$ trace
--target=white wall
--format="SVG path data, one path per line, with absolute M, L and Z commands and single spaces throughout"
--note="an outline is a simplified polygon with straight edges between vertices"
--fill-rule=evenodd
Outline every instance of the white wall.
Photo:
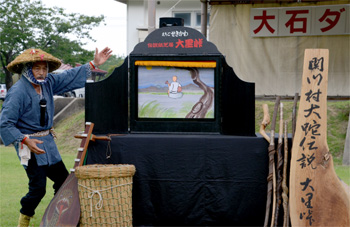
M 144 39 L 148 34 L 147 27 L 148 29 L 148 0 L 128 0 L 127 3 L 127 54 L 130 54 L 134 48 L 136 44 L 144 40 Z M 159 1 L 156 1 L 156 28 L 159 28 L 159 17 L 173 17 L 173 12 L 192 12 L 192 21 L 195 21 L 195 12 L 201 13 L 201 2 L 198 0 L 183 0 L 179 2 L 178 0 L 163 0 Z M 199 25 L 196 29 L 200 30 Z M 177 3 L 178 3 L 174 8 L 173 6 Z

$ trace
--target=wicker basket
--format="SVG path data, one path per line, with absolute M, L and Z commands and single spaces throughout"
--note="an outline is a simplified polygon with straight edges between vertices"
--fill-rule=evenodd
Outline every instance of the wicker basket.
M 132 226 L 132 190 L 133 176 L 135 173 L 135 165 L 87 165 L 85 166 L 77 167 L 75 173 L 78 180 L 78 187 L 81 210 L 80 226 Z

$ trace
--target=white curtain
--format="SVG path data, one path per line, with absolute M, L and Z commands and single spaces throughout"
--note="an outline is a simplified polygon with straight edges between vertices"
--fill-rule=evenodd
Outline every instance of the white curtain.
M 269 96 L 274 95 L 289 96 L 293 96 L 296 92 L 300 93 L 304 53 L 304 49 L 315 48 L 320 48 L 329 49 L 328 96 L 350 96 L 350 75 L 349 70 L 350 60 L 349 56 L 350 48 L 350 42 L 349 35 L 326 36 L 290 37 L 279 37 L 259 38 L 251 37 L 249 28 L 250 24 L 250 10 L 252 7 L 256 8 L 279 7 L 289 7 L 317 5 L 344 4 L 349 1 L 331 1 L 314 4 L 274 4 L 212 5 L 210 13 L 210 39 L 226 57 L 227 62 L 234 70 L 239 78 L 245 81 L 255 83 L 256 91 L 256 96 Z

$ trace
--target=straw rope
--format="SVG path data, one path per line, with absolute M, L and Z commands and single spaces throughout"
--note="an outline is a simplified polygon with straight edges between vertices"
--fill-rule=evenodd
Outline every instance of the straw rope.
M 135 173 L 135 165 L 120 165 L 108 164 L 106 165 L 96 164 L 77 167 L 75 173 L 78 179 L 78 187 L 81 210 L 80 226 L 99 226 L 132 226 L 132 192 L 133 176 Z
M 54 139 L 58 139 L 57 138 L 56 132 L 55 132 L 53 127 L 49 129 L 44 131 L 37 132 L 32 134 L 28 134 L 28 136 L 37 137 L 42 137 L 46 136 L 51 133 L 54 138 Z
M 90 202 L 90 209 L 91 207 L 90 217 L 93 217 L 92 213 L 93 209 L 93 201 L 92 199 L 94 195 L 97 194 L 99 197 L 99 201 L 96 203 L 95 208 L 95 209 L 100 210 L 102 208 L 103 204 L 103 198 L 101 194 L 101 192 L 103 192 L 114 188 L 123 186 L 127 185 L 131 185 L 133 183 L 128 183 L 124 184 L 113 186 L 109 188 L 101 190 L 94 190 L 81 184 L 77 184 L 80 186 L 81 186 L 86 189 L 90 190 L 91 192 L 88 197 L 89 198 L 91 199 Z

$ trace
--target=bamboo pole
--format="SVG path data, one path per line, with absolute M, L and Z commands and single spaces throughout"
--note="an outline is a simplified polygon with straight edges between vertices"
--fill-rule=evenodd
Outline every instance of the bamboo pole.
M 274 141 L 275 137 L 275 131 L 276 121 L 279 103 L 280 103 L 280 97 L 277 97 L 276 100 L 274 109 L 273 118 L 271 125 L 270 140 L 270 144 L 268 148 L 269 162 L 269 171 L 267 179 L 268 183 L 267 190 L 267 197 L 266 208 L 264 226 L 266 227 L 268 226 L 270 213 L 271 201 L 273 186 L 275 187 L 276 182 L 275 181 L 275 174 L 274 155 L 276 151 L 275 149 L 275 145 Z M 274 203 L 275 198 L 273 198 L 272 201 Z
M 268 124 L 270 124 L 270 116 L 268 110 L 268 106 L 267 104 L 263 104 L 262 106 L 263 110 L 263 119 L 260 126 L 260 130 L 259 131 L 262 136 L 270 143 L 270 137 L 267 135 L 265 130 Z
M 273 226 L 278 226 L 279 209 L 281 204 L 282 192 L 282 184 L 283 174 L 282 176 L 283 160 L 282 150 L 283 142 L 283 133 L 284 135 L 283 128 L 283 103 L 280 103 L 280 110 L 279 131 L 279 135 L 277 149 L 277 155 L 276 172 L 277 176 L 276 187 L 276 203 L 274 215 L 274 219 L 271 219 L 275 222 Z
M 287 185 L 287 177 L 288 157 L 288 135 L 287 131 L 288 123 L 286 120 L 284 123 L 284 156 L 283 175 L 282 188 L 283 190 L 282 195 L 283 201 L 284 219 L 283 223 L 283 227 L 289 227 L 289 206 L 288 195 L 289 191 Z

